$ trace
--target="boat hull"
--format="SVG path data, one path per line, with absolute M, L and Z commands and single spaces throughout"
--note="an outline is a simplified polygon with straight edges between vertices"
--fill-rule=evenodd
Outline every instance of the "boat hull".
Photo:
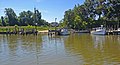
M 60 33 L 60 35 L 70 35 L 70 33 Z
M 92 34 L 97 35 L 105 35 L 106 33 L 106 28 L 102 27 L 104 26 L 102 24 L 101 27 L 98 27 L 96 28 L 92 31 L 91 32 Z
M 58 35 L 69 35 L 70 34 L 68 30 L 69 29 L 63 29 L 65 28 L 61 29 L 58 33 Z
M 98 35 L 105 35 L 106 33 L 105 29 L 104 31 L 91 31 L 91 34 Z

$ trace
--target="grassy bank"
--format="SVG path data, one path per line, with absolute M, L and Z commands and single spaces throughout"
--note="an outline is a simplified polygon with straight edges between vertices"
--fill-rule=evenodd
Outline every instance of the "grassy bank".
M 44 26 L 46 27 L 42 26 L 7 26 L 5 27 L 0 27 L 0 32 L 5 32 L 9 30 L 9 31 L 13 31 L 17 30 L 17 31 L 22 29 L 27 30 L 38 29 L 36 30 L 41 31 L 50 29 L 54 29 L 54 27 L 52 27 Z

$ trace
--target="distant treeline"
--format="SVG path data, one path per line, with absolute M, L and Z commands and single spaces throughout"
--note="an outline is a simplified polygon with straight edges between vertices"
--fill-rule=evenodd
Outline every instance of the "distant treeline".
M 84 4 L 81 5 L 77 4 L 79 5 L 74 5 L 76 6 L 72 9 L 68 9 L 70 10 L 65 11 L 65 14 L 63 20 L 61 20 L 61 24 L 62 26 L 66 26 L 70 28 L 77 29 L 86 29 L 96 27 L 102 25 L 107 26 L 105 27 L 110 27 L 114 25 L 114 26 L 119 27 L 120 17 L 120 0 L 85 0 Z
M 30 11 L 31 10 L 26 11 L 22 11 L 21 14 L 20 12 L 18 17 L 12 8 L 5 8 L 5 12 L 4 10 L 5 14 L 5 16 L 1 16 L 0 22 L 0 26 L 12 26 L 16 25 L 23 26 L 32 25 L 32 26 L 36 25 L 41 26 L 42 25 L 46 26 L 50 24 L 49 23 L 42 19 L 41 18 L 41 11 L 40 13 L 38 9 L 37 11 L 35 7 L 34 10 L 34 12 Z

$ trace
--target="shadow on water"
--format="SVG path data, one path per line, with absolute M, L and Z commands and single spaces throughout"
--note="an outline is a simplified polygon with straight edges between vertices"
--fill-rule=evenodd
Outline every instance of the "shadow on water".
M 75 34 L 74 36 L 68 36 L 70 37 L 66 40 L 65 41 L 65 45 L 66 51 L 67 53 L 73 55 L 71 56 L 75 56 L 79 57 L 80 60 L 77 62 L 82 61 L 84 61 L 80 64 L 97 65 L 105 65 L 116 64 L 120 64 L 120 41 L 119 43 L 120 39 L 120 36 L 107 36 L 91 35 L 87 34 L 89 35 L 84 34 L 86 35 L 82 34 L 84 35 Z

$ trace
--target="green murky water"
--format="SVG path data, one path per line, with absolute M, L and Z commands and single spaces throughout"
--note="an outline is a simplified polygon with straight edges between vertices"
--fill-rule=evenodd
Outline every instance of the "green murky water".
M 43 35 L 39 34 L 38 36 L 30 35 L 26 36 L 18 35 L 7 35 L 9 36 L 4 35 L 0 35 L 0 65 L 120 65 L 120 36 L 118 35 L 112 36 L 114 35 L 107 36 L 109 35 L 103 36 L 94 35 L 86 34 L 72 34 L 69 36 L 56 36 L 50 37 L 46 35 Z

